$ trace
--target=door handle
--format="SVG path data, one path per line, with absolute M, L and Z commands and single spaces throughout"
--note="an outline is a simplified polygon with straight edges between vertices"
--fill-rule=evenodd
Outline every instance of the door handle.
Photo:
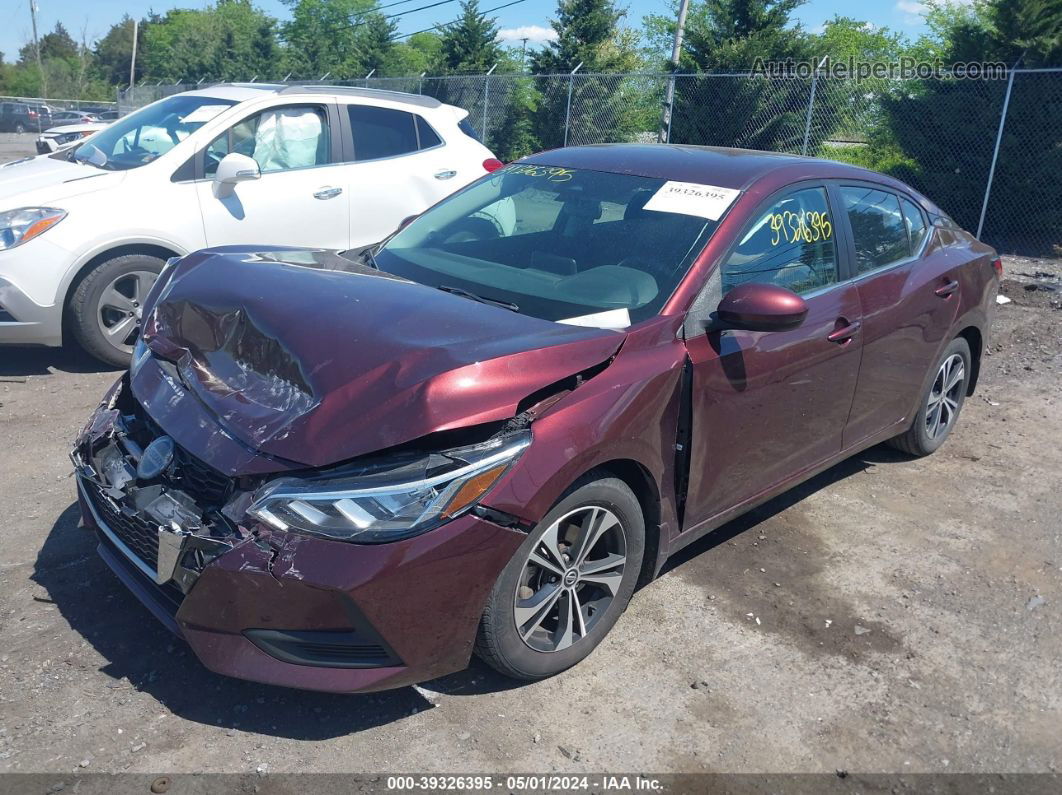
M 456 170 L 442 170 L 435 173 L 434 177 L 439 180 L 446 180 L 456 176 L 457 172 Z
M 320 189 L 312 194 L 316 199 L 323 200 L 333 198 L 341 194 L 343 190 L 341 187 L 326 187 Z
M 935 294 L 939 297 L 946 298 L 955 292 L 959 286 L 959 282 L 956 280 L 951 280 L 934 290 Z
M 861 327 L 861 321 L 855 321 L 839 328 L 838 328 L 827 336 L 828 341 L 842 344 L 850 340 L 858 332 Z M 838 322 L 845 322 L 843 319 Z

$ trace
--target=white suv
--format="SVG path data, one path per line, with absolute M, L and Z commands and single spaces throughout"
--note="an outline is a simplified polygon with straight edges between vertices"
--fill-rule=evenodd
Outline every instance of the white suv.
M 406 219 L 502 164 L 476 139 L 463 110 L 422 96 L 370 89 L 246 84 L 217 86 L 170 96 L 120 119 L 70 150 L 8 163 L 0 168 L 0 344 L 61 345 L 65 332 L 72 333 L 89 353 L 112 364 L 126 364 L 138 330 L 140 306 L 166 259 L 208 246 L 239 244 L 303 246 L 341 250 L 370 245 L 387 237 Z

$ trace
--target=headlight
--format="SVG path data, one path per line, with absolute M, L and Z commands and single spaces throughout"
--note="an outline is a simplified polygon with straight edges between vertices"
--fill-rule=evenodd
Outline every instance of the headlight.
M 367 464 L 345 474 L 310 478 L 283 478 L 270 482 L 256 493 L 247 513 L 271 527 L 360 543 L 384 543 L 423 533 L 467 511 L 480 500 L 531 443 L 531 433 L 524 431 L 487 443 L 458 448 L 405 460 Z
M 0 213 L 0 250 L 13 248 L 41 234 L 62 220 L 67 215 L 66 211 L 60 209 L 40 207 L 31 207 L 12 210 Z

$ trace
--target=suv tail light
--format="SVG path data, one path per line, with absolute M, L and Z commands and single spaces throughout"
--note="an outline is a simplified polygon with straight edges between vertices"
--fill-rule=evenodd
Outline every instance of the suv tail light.
M 504 166 L 503 162 L 495 158 L 489 158 L 482 162 L 483 168 L 489 173 L 496 171 Z
M 36 119 L 38 115 L 36 111 L 30 109 L 27 113 L 28 117 L 32 119 Z
M 1003 266 L 1001 258 L 997 257 L 992 261 L 992 265 L 999 278 L 1002 278 L 1003 274 Z

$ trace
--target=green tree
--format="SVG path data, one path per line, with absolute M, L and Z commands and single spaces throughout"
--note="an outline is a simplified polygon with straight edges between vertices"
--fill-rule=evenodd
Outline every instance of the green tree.
M 883 97 L 884 123 L 879 137 L 918 165 L 913 171 L 892 171 L 935 198 L 960 225 L 973 231 L 977 228 L 1006 86 L 1004 81 L 939 79 L 912 82 L 905 93 Z M 1062 87 L 1054 74 L 1018 74 L 1015 79 L 982 237 L 1005 251 L 1032 254 L 1057 254 L 1049 244 L 1058 244 L 1057 230 L 1062 228 L 1062 209 L 1057 201 L 1058 174 L 1062 173 L 1062 138 L 1058 121 L 1062 116 Z M 994 61 L 1031 66 L 1061 66 L 1062 5 L 1055 0 L 982 0 L 964 8 L 932 2 L 927 17 L 929 32 L 916 46 L 916 51 L 938 58 L 944 63 Z
M 68 32 L 62 22 L 57 22 L 55 28 L 50 32 L 42 36 L 39 41 L 41 61 L 52 58 L 69 59 L 76 59 L 78 55 L 78 45 Z M 29 42 L 20 49 L 20 61 L 24 63 L 34 63 L 36 57 L 33 43 Z
M 570 73 L 581 63 L 580 71 L 587 74 L 627 72 L 636 69 L 639 63 L 636 37 L 620 29 L 619 24 L 626 14 L 610 0 L 558 0 L 557 17 L 551 24 L 558 38 L 530 56 L 532 74 L 545 75 Z M 535 132 L 540 148 L 552 148 L 564 145 L 565 124 L 569 127 L 568 143 L 586 143 L 613 140 L 624 140 L 632 134 L 634 123 L 621 78 L 608 79 L 577 77 L 570 81 L 572 114 L 568 114 L 568 86 L 555 78 L 541 79 L 537 84 L 542 97 L 535 115 Z
M 461 6 L 462 14 L 458 21 L 445 29 L 441 38 L 441 56 L 439 65 L 445 73 L 484 73 L 497 64 L 501 56 L 501 49 L 497 42 L 498 29 L 495 18 L 487 18 L 480 12 L 478 0 L 462 0 Z
M 753 79 L 741 77 L 682 78 L 677 81 L 670 140 L 676 142 L 790 151 L 801 151 L 810 81 Z M 757 59 L 799 62 L 813 59 L 813 41 L 791 15 L 805 0 L 706 0 L 691 4 L 687 18 L 686 39 L 679 71 L 703 73 L 747 72 L 755 66 Z M 651 16 L 646 20 L 648 29 L 658 38 L 673 34 L 674 18 Z
M 128 84 L 133 42 L 134 21 L 127 13 L 119 22 L 114 24 L 96 44 L 96 60 L 102 78 L 113 85 Z M 138 36 L 136 73 L 135 80 L 139 80 L 143 76 L 144 54 L 144 36 Z M 140 22 L 142 33 L 146 27 L 147 20 Z
M 285 43 L 285 69 L 302 78 L 318 78 L 327 73 L 334 78 L 351 78 L 364 76 L 369 70 L 364 68 L 365 61 L 361 50 L 360 33 L 377 4 L 374 0 L 282 0 L 291 10 L 291 19 L 281 26 Z
M 161 79 L 196 80 L 206 77 L 225 80 L 247 80 L 257 76 L 261 79 L 273 77 L 277 70 L 275 20 L 253 6 L 250 0 L 219 0 L 215 5 L 209 5 L 201 10 L 172 10 L 142 31 L 144 38 L 145 74 Z
M 359 68 L 364 75 L 375 69 L 378 77 L 387 74 L 394 63 L 394 38 L 398 24 L 379 13 L 372 13 L 361 19 L 356 31 L 356 43 Z

